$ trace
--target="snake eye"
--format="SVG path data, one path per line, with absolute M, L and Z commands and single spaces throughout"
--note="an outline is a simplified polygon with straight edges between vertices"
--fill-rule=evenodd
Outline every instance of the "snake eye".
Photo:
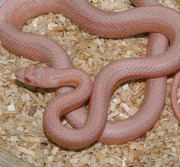
M 31 83 L 32 82 L 30 78 L 29 77 L 25 77 L 25 81 L 28 83 Z

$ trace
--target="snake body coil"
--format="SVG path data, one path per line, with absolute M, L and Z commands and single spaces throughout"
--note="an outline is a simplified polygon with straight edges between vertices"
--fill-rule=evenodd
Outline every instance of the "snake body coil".
M 159 117 L 164 105 L 166 90 L 166 76 L 180 69 L 180 17 L 179 13 L 171 9 L 160 6 L 156 0 L 131 0 L 135 5 L 145 7 L 139 7 L 123 12 L 108 12 L 98 9 L 90 4 L 87 0 L 7 0 L 0 9 L 0 39 L 2 43 L 8 50 L 17 55 L 42 62 L 46 63 L 52 68 L 38 67 L 32 66 L 18 70 L 16 74 L 18 80 L 33 85 L 43 87 L 55 87 L 71 85 L 77 89 L 67 88 L 58 88 L 56 97 L 49 102 L 44 114 L 44 127 L 47 134 L 50 138 L 60 146 L 75 149 L 82 148 L 88 146 L 97 140 L 107 144 L 121 144 L 135 139 L 141 136 L 149 130 L 155 124 Z M 149 40 L 147 51 L 147 58 L 122 59 L 114 62 L 108 65 L 101 70 L 95 80 L 91 94 L 92 83 L 88 75 L 80 70 L 73 68 L 70 60 L 67 54 L 61 46 L 53 40 L 43 36 L 22 32 L 20 29 L 27 20 L 36 16 L 50 12 L 57 13 L 61 13 L 71 20 L 83 30 L 91 34 L 107 38 L 121 38 L 141 33 L 147 32 L 151 33 Z M 107 122 L 107 113 L 111 96 L 115 88 L 121 83 L 132 78 L 147 78 L 145 96 L 143 103 L 140 108 L 138 113 L 126 120 L 114 122 L 110 121 Z M 66 118 L 75 129 L 70 129 L 64 126 L 60 123 L 59 118 L 66 113 Z M 85 107 L 79 108 L 91 95 L 88 112 Z M 176 103 L 176 97 L 173 97 L 173 103 Z M 168 50 L 168 39 L 170 42 L 170 46 Z M 178 118 L 180 117 L 177 113 Z

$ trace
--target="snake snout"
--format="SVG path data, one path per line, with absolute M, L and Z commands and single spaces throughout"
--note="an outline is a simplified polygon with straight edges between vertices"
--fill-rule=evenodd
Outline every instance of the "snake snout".
M 32 78 L 34 71 L 34 66 L 28 66 L 30 67 L 21 68 L 16 71 L 15 75 L 18 81 L 29 84 L 32 84 Z
M 21 82 L 25 82 L 24 78 L 24 74 L 25 68 L 20 68 L 22 69 L 18 69 L 15 74 L 17 80 Z
M 19 70 L 16 72 L 16 76 L 17 80 L 19 80 L 21 82 L 25 83 L 29 85 L 36 86 L 36 87 L 49 88 L 49 86 L 46 80 L 47 80 L 49 72 L 53 71 L 52 70 L 51 68 L 47 67 L 41 67 L 32 65 L 24 68 L 17 69 Z

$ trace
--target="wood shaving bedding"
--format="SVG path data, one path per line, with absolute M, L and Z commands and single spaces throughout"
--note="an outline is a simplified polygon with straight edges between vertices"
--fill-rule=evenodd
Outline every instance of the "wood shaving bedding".
M 0 146 L 16 156 L 36 166 L 59 167 L 63 166 L 68 167 L 74 167 L 78 166 L 85 167 L 91 166 L 96 167 L 100 166 L 105 167 L 116 166 L 120 166 L 124 167 L 129 166 L 180 166 L 180 125 L 172 111 L 170 100 L 170 95 L 171 85 L 173 80 L 172 76 L 168 77 L 167 86 L 167 97 L 165 103 L 166 104 L 160 118 L 153 128 L 146 134 L 137 140 L 121 145 L 106 145 L 97 143 L 85 149 L 79 151 L 65 150 L 58 147 L 48 139 L 43 130 L 42 124 L 42 120 L 44 108 L 49 100 L 54 97 L 55 93 L 51 90 L 39 89 L 33 87 L 29 87 L 15 80 L 15 72 L 18 68 L 27 66 L 31 64 L 41 65 L 40 63 L 20 58 L 9 52 L 0 44 L 0 137 Z M 93 36 L 81 30 L 68 19 L 60 14 L 53 14 L 49 14 L 40 16 L 29 21 L 22 27 L 23 31 L 45 35 L 52 38 L 64 47 L 73 62 L 75 67 L 81 68 L 94 78 L 105 65 L 119 59 L 133 57 L 144 57 L 146 53 L 147 42 L 148 40 L 147 34 L 139 35 L 135 37 L 114 40 L 110 39 L 104 39 Z M 120 120 L 125 119 L 136 113 L 143 99 L 145 85 L 144 80 L 140 79 L 127 82 L 118 87 L 113 95 L 110 103 L 108 119 L 115 120 Z M 127 0 L 90 0 L 94 5 L 102 9 L 112 11 L 121 11 L 133 8 L 133 5 Z M 180 0 L 159 0 L 164 5 L 170 7 L 176 10 L 180 10 Z M 177 94 L 180 100 L 180 88 Z M 63 124 L 68 124 L 64 119 Z

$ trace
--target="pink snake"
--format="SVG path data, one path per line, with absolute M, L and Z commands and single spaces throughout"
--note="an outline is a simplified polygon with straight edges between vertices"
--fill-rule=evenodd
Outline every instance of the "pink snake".
M 3 45 L 10 51 L 16 55 L 46 63 L 52 67 L 38 67 L 32 66 L 25 68 L 19 69 L 16 74 L 18 80 L 32 85 L 47 88 L 57 87 L 57 96 L 48 103 L 44 113 L 44 129 L 49 138 L 61 147 L 76 149 L 83 148 L 88 146 L 96 141 L 99 141 L 106 144 L 120 144 L 137 139 L 151 129 L 158 119 L 164 106 L 164 102 L 166 93 L 166 76 L 179 70 L 180 66 L 180 17 L 179 13 L 169 8 L 160 6 L 156 0 L 130 0 L 138 7 L 124 12 L 107 12 L 95 7 L 86 0 L 7 0 L 0 9 L 0 39 Z M 151 33 L 149 39 L 146 58 L 136 58 L 119 60 L 109 64 L 100 71 L 93 85 L 89 76 L 81 70 L 73 67 L 69 57 L 62 47 L 53 40 L 43 36 L 22 32 L 20 29 L 27 20 L 36 16 L 49 12 L 60 13 L 70 19 L 83 30 L 91 34 L 107 38 L 121 38 L 141 33 L 147 32 Z M 120 121 L 107 121 L 107 113 L 111 96 L 118 85 L 123 82 L 135 78 L 147 78 L 144 101 L 137 113 L 128 119 Z M 176 94 L 179 81 L 179 74 L 177 74 L 172 91 L 172 102 L 176 117 L 180 122 L 180 113 L 178 107 Z M 67 128 L 60 123 L 60 118 L 64 115 L 73 128 Z M 88 112 L 83 104 L 90 98 Z M 170 48 L 167 47 L 170 40 Z

